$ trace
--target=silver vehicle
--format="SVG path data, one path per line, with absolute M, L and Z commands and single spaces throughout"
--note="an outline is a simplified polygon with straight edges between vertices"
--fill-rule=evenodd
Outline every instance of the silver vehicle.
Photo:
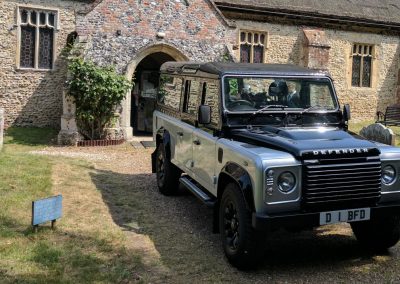
M 153 121 L 154 139 L 158 145 L 152 156 L 153 172 L 157 172 L 157 181 L 160 192 L 166 195 L 174 195 L 180 182 L 203 202 L 214 210 L 214 230 L 221 234 L 223 248 L 229 261 L 240 269 L 254 265 L 263 254 L 262 245 L 268 232 L 282 228 L 291 229 L 303 229 L 341 222 L 349 222 L 358 241 L 370 249 L 386 249 L 396 244 L 400 237 L 400 181 L 398 177 L 400 169 L 400 149 L 366 140 L 347 130 L 350 111 L 348 104 L 341 109 L 330 77 L 324 73 L 291 65 L 216 63 L 170 62 L 161 67 L 160 87 Z

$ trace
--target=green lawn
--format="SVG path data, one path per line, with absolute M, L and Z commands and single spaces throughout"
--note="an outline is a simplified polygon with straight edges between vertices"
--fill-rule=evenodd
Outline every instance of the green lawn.
M 143 277 L 136 276 L 138 271 L 144 270 L 140 256 L 125 246 L 125 237 L 122 231 L 109 219 L 103 217 L 107 212 L 96 188 L 91 182 L 89 174 L 93 167 L 86 162 L 69 159 L 30 154 L 29 151 L 39 149 L 54 141 L 56 131 L 49 129 L 30 129 L 12 128 L 7 131 L 4 148 L 0 153 L 0 283 L 118 283 L 143 282 Z M 30 226 L 31 218 L 31 201 L 61 193 L 66 197 L 64 204 L 64 216 L 54 231 L 50 229 L 49 224 L 40 227 L 39 232 L 35 234 Z M 98 219 L 92 216 L 93 212 L 98 212 Z M 81 194 L 77 194 L 74 190 L 81 190 Z
M 48 196 L 51 192 L 51 162 L 47 157 L 27 154 L 25 146 L 18 146 L 28 144 L 30 149 L 42 146 L 49 140 L 45 138 L 53 131 L 45 129 L 35 129 L 31 130 L 21 129 L 10 129 L 5 139 L 5 145 L 0 157 L 0 202 L 1 206 L 0 217 L 3 222 L 0 223 L 0 235 L 7 235 L 15 233 L 15 228 L 21 221 L 23 222 L 30 213 L 30 204 L 26 201 Z M 16 226 L 9 226 L 12 224 Z

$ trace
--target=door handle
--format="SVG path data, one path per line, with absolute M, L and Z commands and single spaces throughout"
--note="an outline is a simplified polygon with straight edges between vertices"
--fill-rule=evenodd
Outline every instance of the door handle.
M 197 139 L 192 142 L 196 145 L 201 145 L 201 144 L 200 140 Z
M 183 137 L 184 133 L 182 132 L 177 132 L 177 134 L 179 137 Z

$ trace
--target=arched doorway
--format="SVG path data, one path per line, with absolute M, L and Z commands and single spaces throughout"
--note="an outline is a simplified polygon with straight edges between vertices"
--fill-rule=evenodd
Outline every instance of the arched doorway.
M 168 61 L 176 61 L 173 57 L 165 53 L 157 52 L 147 56 L 140 62 L 135 71 L 134 78 L 135 87 L 132 92 L 131 103 L 131 125 L 134 134 L 152 133 L 152 115 L 155 108 L 156 99 L 159 81 L 159 71 L 162 64 Z
M 125 135 L 128 140 L 131 136 L 136 134 L 151 133 L 152 129 L 152 114 L 154 109 L 157 92 L 159 76 L 159 70 L 162 64 L 168 61 L 187 61 L 188 59 L 185 55 L 175 48 L 166 44 L 159 44 L 144 49 L 137 53 L 134 60 L 129 65 L 126 73 L 126 77 L 134 82 L 135 86 L 131 93 L 127 95 L 126 99 L 123 103 L 121 125 L 125 131 Z

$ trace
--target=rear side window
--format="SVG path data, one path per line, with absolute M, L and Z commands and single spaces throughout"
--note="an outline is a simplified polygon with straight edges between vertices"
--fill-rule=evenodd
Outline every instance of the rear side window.
M 168 75 L 161 75 L 160 80 L 160 85 L 158 95 L 158 101 L 159 105 L 163 105 L 174 110 L 179 111 L 180 101 L 183 84 L 183 79 L 181 78 Z

